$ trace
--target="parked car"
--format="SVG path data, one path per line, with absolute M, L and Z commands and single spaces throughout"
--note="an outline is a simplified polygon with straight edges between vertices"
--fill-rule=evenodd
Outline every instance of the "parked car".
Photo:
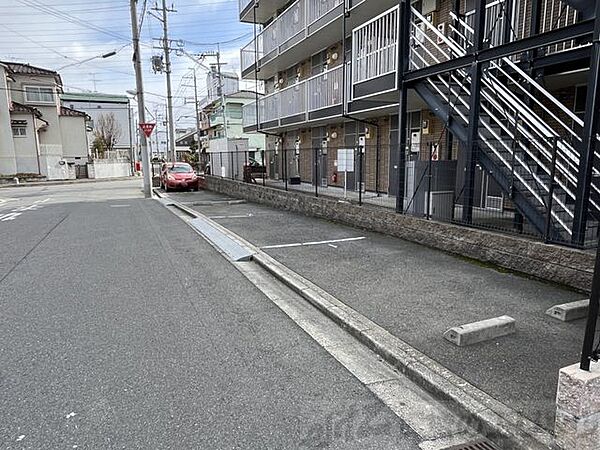
M 191 165 L 184 163 L 170 163 L 161 172 L 161 185 L 167 192 L 174 189 L 182 189 L 184 190 L 191 189 L 198 192 L 199 184 L 199 180 Z

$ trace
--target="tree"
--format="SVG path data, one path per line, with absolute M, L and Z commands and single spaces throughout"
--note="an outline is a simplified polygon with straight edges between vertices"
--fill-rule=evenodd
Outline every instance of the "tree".
M 96 121 L 93 134 L 94 134 L 94 141 L 92 145 L 93 148 L 100 157 L 104 157 L 104 152 L 108 151 L 109 152 L 113 150 L 116 144 L 122 135 L 122 129 L 120 125 L 117 121 L 114 113 L 109 113 L 105 114 L 101 114 Z

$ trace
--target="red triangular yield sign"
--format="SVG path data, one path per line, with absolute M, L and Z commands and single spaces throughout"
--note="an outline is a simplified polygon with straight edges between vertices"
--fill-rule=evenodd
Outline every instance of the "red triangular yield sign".
M 139 125 L 141 129 L 142 129 L 146 137 L 150 137 L 154 129 L 156 124 L 154 123 L 140 123 Z

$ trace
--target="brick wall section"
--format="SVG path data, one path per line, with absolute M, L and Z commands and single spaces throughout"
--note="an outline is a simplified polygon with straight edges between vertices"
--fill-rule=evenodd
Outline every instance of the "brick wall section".
M 294 192 L 247 184 L 242 182 L 207 176 L 205 181 L 207 189 L 250 201 L 293 212 L 334 221 L 369 230 L 386 234 L 455 254 L 492 264 L 533 277 L 566 285 L 582 291 L 589 291 L 593 272 L 594 256 L 590 253 L 515 237 L 397 214 L 393 211 L 368 205 L 361 206 L 323 197 L 313 197 L 300 192 Z

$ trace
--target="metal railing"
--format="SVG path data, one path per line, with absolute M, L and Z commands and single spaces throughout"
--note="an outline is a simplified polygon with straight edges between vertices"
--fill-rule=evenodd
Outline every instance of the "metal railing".
M 398 19 L 399 7 L 396 6 L 356 28 L 352 32 L 352 44 L 353 82 L 358 83 L 393 72 L 397 71 L 397 47 L 399 31 L 399 24 Z
M 252 66 L 255 62 L 269 56 L 273 57 L 277 55 L 281 47 L 295 37 L 301 34 L 308 36 L 308 27 L 316 21 L 328 13 L 341 4 L 345 0 L 297 0 L 262 30 L 256 38 L 242 48 L 241 55 L 242 71 L 246 70 Z
M 338 105 L 342 103 L 343 75 L 341 66 L 332 70 L 311 77 L 307 82 L 308 86 L 307 90 L 308 94 L 308 110 L 312 111 L 332 106 Z
M 259 99 L 259 119 L 262 124 L 288 117 L 304 114 L 313 111 L 341 104 L 342 100 L 342 66 L 339 66 L 287 87 L 281 90 L 265 96 Z M 255 125 L 257 118 L 255 113 L 256 103 L 254 102 L 243 106 L 244 124 L 245 128 Z M 246 118 L 247 115 L 253 119 Z
M 516 163 L 528 173 L 520 178 L 519 171 L 515 171 L 518 182 L 537 209 L 544 204 L 544 197 L 551 191 L 548 177 L 552 177 L 556 188 L 552 198 L 559 211 L 551 211 L 553 219 L 561 226 L 564 233 L 570 235 L 573 218 L 572 204 L 577 186 L 577 174 L 579 157 L 572 142 L 581 140 L 570 125 L 560 120 L 561 114 L 571 118 L 571 125 L 582 121 L 524 72 L 509 58 L 503 58 L 499 61 L 492 61 L 484 71 L 482 79 L 482 111 L 489 119 L 481 122 L 479 134 L 482 143 L 487 147 L 490 157 L 503 167 L 509 167 Z M 424 18 L 415 8 L 411 9 L 416 20 L 412 20 L 413 36 L 417 34 L 420 38 L 413 41 L 411 52 L 411 68 L 419 68 L 466 55 L 466 47 L 472 38 L 473 30 L 465 21 L 460 20 L 456 35 L 460 37 L 462 45 L 445 36 Z M 449 104 L 454 112 L 464 123 L 468 123 L 470 75 L 467 71 L 460 69 L 448 78 L 440 77 L 427 80 L 431 91 Z M 553 128 L 521 99 L 529 96 L 535 105 L 556 123 Z M 508 135 L 517 143 L 517 147 L 505 143 L 500 136 Z M 557 139 L 556 149 L 549 148 L 548 139 Z M 486 36 L 491 37 L 494 31 L 491 27 Z M 600 189 L 593 185 L 593 191 L 600 193 Z M 509 73 L 504 66 L 509 66 L 513 73 Z M 524 136 L 524 143 L 517 136 Z M 416 24 L 417 20 L 425 30 Z M 514 87 L 508 89 L 507 83 Z M 512 92 L 515 88 L 521 92 Z M 439 41 L 446 46 L 441 47 Z M 492 144 L 500 141 L 500 145 Z M 599 207 L 592 202 L 592 206 Z
M 278 92 L 280 104 L 280 118 L 283 118 L 296 115 L 301 114 L 306 112 L 306 82 L 300 82 L 283 89 Z
M 248 127 L 255 126 L 257 122 L 257 115 L 256 104 L 254 101 L 253 103 L 247 104 L 242 106 L 242 127 Z
M 344 0 L 308 0 L 307 19 L 307 23 L 311 24 L 325 15 L 336 7 L 344 2 Z

